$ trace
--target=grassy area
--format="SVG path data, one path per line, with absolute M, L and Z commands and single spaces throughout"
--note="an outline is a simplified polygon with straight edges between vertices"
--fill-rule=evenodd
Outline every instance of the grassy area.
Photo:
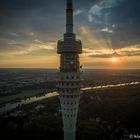
M 34 90 L 24 90 L 26 91 L 22 91 L 21 93 L 14 95 L 7 96 L 3 97 L 0 97 L 0 104 L 7 102 L 9 102 L 15 100 L 22 99 L 26 97 L 27 99 L 27 97 L 31 97 L 37 95 L 37 92 Z

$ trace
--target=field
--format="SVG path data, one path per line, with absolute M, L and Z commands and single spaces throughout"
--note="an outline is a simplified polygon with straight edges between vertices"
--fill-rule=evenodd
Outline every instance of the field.
M 21 93 L 15 95 L 11 95 L 2 97 L 0 97 L 0 104 L 9 102 L 22 99 L 25 98 L 31 97 L 37 95 L 37 94 L 36 90 L 23 90 L 25 91 L 21 91 Z

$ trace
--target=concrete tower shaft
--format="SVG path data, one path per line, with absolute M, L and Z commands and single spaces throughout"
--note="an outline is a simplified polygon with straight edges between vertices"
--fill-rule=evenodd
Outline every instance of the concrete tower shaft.
M 73 32 L 73 5 L 72 0 L 67 0 L 66 19 L 66 32 L 64 35 L 64 39 L 58 41 L 57 49 L 57 53 L 60 54 L 60 69 L 58 77 L 59 77 L 58 83 L 57 86 L 61 105 L 61 109 L 63 121 L 64 140 L 75 140 L 76 124 L 78 108 L 79 104 L 80 94 L 81 80 L 79 56 L 80 53 L 82 53 L 82 45 L 81 41 L 76 39 L 75 35 Z

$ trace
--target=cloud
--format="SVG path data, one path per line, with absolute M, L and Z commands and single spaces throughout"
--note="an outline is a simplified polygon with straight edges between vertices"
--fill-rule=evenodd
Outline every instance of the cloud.
M 89 25 L 92 29 L 94 32 L 94 30 L 98 30 L 99 34 L 104 38 L 107 40 L 110 40 L 109 43 L 114 49 L 125 47 L 129 45 L 133 45 L 139 43 L 140 39 L 138 36 L 140 35 L 140 30 L 136 30 L 139 28 L 140 16 L 140 1 L 136 0 L 132 1 L 132 0 L 103 0 L 93 5 L 89 8 L 87 16 L 90 23 Z M 114 33 L 112 35 L 108 35 L 112 32 Z M 109 33 L 109 34 L 107 34 L 105 33 Z
M 91 14 L 88 14 L 88 18 L 89 22 L 92 22 L 93 20 L 93 18 Z
M 114 52 L 108 49 L 107 51 L 107 49 L 99 50 L 98 50 L 84 49 L 85 56 L 86 55 L 89 57 L 102 58 L 109 58 L 114 56 Z
M 111 33 L 114 32 L 107 27 L 100 30 L 103 32 Z
M 90 48 L 88 48 L 84 49 L 83 53 L 85 53 L 85 55 L 89 57 L 104 58 L 119 57 L 129 57 L 136 56 L 140 56 L 140 43 L 139 45 L 129 46 L 127 46 L 127 47 L 115 50 L 115 53 L 114 50 L 106 49 L 94 50 Z
M 17 37 L 21 36 L 19 34 L 14 32 L 13 32 L 8 33 L 12 36 Z
M 113 7 L 117 4 L 117 0 L 109 0 L 111 1 L 107 0 L 103 0 L 101 1 L 100 1 L 96 4 L 92 5 L 89 10 L 88 13 L 89 22 L 92 22 L 94 18 L 96 20 L 94 22 L 98 23 L 102 23 L 103 21 L 102 22 L 103 14 L 104 9 L 108 9 Z
M 46 55 L 48 54 L 48 51 L 53 51 L 55 48 L 56 44 L 54 42 L 44 43 L 40 41 L 37 42 L 37 40 L 34 40 L 36 41 L 30 44 L 27 45 L 29 46 L 25 49 L 21 49 L 23 50 L 16 52 L 18 51 L 16 51 L 11 54 L 15 55 L 19 55 L 17 56 L 22 55 L 30 55 L 34 54 L 34 52 L 38 55 L 43 55 L 41 50 L 45 51 Z
M 74 16 L 76 16 L 83 13 L 83 10 L 77 9 L 79 10 L 74 11 Z
M 124 48 L 119 49 L 118 52 L 123 56 L 140 56 L 140 44 L 137 44 L 133 46 L 128 46 Z
M 39 56 L 52 56 L 56 54 L 56 41 L 62 37 L 65 30 L 65 1 L 63 0 L 60 1 L 56 0 L 20 0 L 1 0 L 0 3 L 0 56 L 3 60 L 9 58 L 13 57 L 15 59 L 30 57 L 31 59 L 35 58 Z M 133 56 L 139 56 L 139 47 L 138 47 L 140 40 L 139 36 L 140 36 L 139 24 L 140 22 L 140 0 L 79 0 L 81 1 L 75 0 L 74 3 L 74 9 L 75 7 L 74 15 L 76 16 L 74 20 L 74 26 L 77 37 L 82 40 L 84 50 L 82 55 L 89 57 L 106 58 L 111 56 L 114 52 L 115 49 L 117 53 L 122 56 L 129 56 L 129 58 L 133 58 Z
M 24 56 L 24 57 L 28 55 L 29 56 L 31 57 L 46 56 L 54 54 L 56 51 L 56 42 L 43 42 L 37 39 L 35 40 L 34 41 L 30 43 L 24 42 L 17 42 L 13 40 L 14 41 L 9 42 L 9 46 L 7 50 L 4 49 L 0 54 L 0 58 L 4 59 L 4 58 L 6 59 L 10 57 L 20 57 Z M 9 49 L 10 48 L 12 49 Z

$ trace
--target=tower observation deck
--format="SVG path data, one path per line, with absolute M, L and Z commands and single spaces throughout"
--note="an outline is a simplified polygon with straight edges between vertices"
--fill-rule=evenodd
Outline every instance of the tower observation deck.
M 64 35 L 64 39 L 58 41 L 57 49 L 57 53 L 60 54 L 60 68 L 58 82 L 57 87 L 59 95 L 61 105 L 61 109 L 63 122 L 64 140 L 75 140 L 76 124 L 78 108 L 79 104 L 81 83 L 79 55 L 80 54 L 82 53 L 82 45 L 80 40 L 77 40 L 75 35 L 73 32 L 73 5 L 72 0 L 67 0 L 66 19 L 66 32 Z

